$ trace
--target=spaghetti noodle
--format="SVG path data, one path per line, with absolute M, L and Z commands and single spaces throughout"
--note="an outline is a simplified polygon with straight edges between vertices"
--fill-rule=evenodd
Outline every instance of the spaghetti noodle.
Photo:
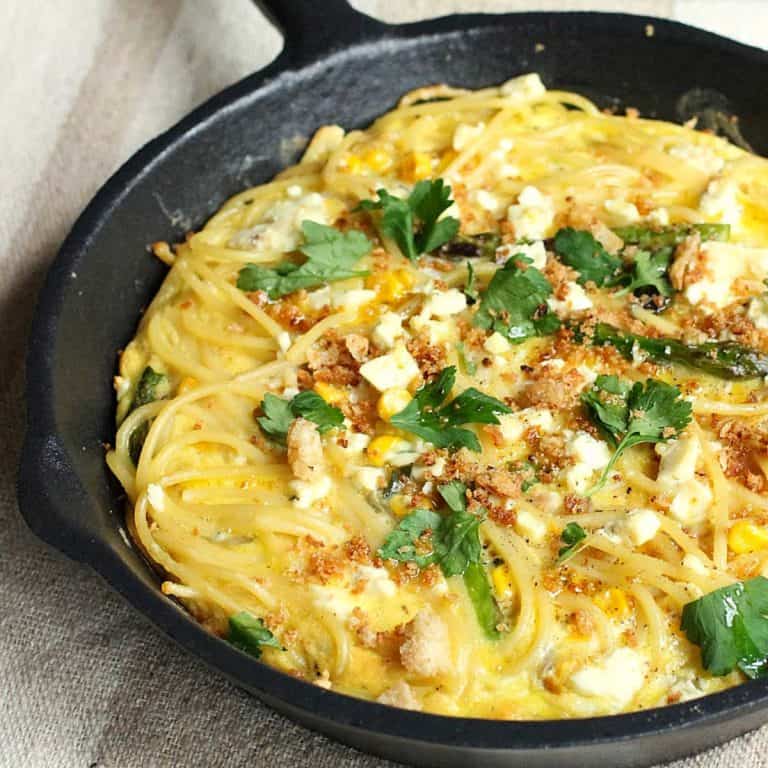
M 441 86 L 418 89 L 362 132 L 321 127 L 300 162 L 267 184 L 239 193 L 183 244 L 154 246 L 171 271 L 119 360 L 117 438 L 106 459 L 130 500 L 129 528 L 135 540 L 165 579 L 162 587 L 206 626 L 286 672 L 351 695 L 430 712 L 503 719 L 561 718 L 621 712 L 695 697 L 738 683 L 741 672 L 715 675 L 703 668 L 699 650 L 679 629 L 682 608 L 706 593 L 768 570 L 768 404 L 761 376 L 720 376 L 668 357 L 663 339 L 694 345 L 729 342 L 755 353 L 768 349 L 768 305 L 761 282 L 768 270 L 768 162 L 692 127 L 605 113 L 577 94 L 545 89 L 537 76 L 528 74 L 498 87 L 472 91 Z M 602 398 L 613 374 L 620 382 L 674 386 L 693 414 L 624 452 L 598 486 L 616 444 L 586 405 L 587 392 Z M 633 336 L 597 344 L 596 324 Z M 544 296 L 527 316 L 522 308 L 537 290 Z M 600 260 L 611 269 L 596 279 L 593 264 Z M 663 342 L 647 353 L 639 337 Z

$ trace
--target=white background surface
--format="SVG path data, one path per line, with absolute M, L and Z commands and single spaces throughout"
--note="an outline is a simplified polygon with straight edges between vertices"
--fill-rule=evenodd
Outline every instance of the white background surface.
M 112 171 L 145 142 L 218 90 L 266 64 L 280 51 L 280 37 L 248 0 L 3 0 L 0 44 L 3 84 L 0 88 L 0 328 L 0 436 L 5 449 L 0 460 L 0 766 L 25 767 L 238 766 L 381 766 L 385 763 L 332 743 L 277 716 L 181 652 L 107 590 L 88 569 L 71 562 L 37 542 L 21 523 L 16 507 L 14 481 L 23 418 L 21 361 L 27 326 L 42 275 L 79 211 Z M 768 0 L 629 0 L 622 2 L 406 0 L 355 0 L 355 6 L 387 21 L 414 20 L 456 11 L 562 10 L 567 9 L 615 10 L 672 17 L 758 45 L 768 45 Z M 674 766 L 678 767 L 749 768 L 768 765 L 768 729 Z

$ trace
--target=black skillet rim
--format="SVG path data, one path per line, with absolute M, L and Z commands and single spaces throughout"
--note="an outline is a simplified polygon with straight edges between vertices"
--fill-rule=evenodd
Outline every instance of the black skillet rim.
M 87 563 L 145 617 L 189 651 L 235 682 L 285 710 L 318 723 L 329 719 L 340 727 L 418 743 L 483 750 L 503 750 L 512 753 L 538 749 L 551 750 L 613 744 L 721 723 L 768 708 L 768 681 L 751 681 L 731 689 L 688 702 L 628 714 L 555 721 L 503 721 L 443 716 L 402 710 L 322 689 L 266 666 L 205 631 L 177 604 L 141 583 L 124 560 L 94 531 L 85 530 L 56 505 L 55 495 L 40 488 L 42 471 L 54 469 L 59 479 L 76 486 L 79 481 L 56 437 L 56 420 L 49 394 L 53 387 L 56 322 L 62 306 L 66 276 L 110 214 L 146 171 L 179 143 L 204 129 L 209 119 L 257 93 L 277 89 L 296 72 L 317 62 L 317 57 L 298 54 L 286 36 L 285 49 L 271 65 L 220 92 L 133 155 L 102 187 L 75 223 L 51 267 L 39 297 L 28 346 L 26 400 L 28 405 L 27 426 L 19 477 L 19 505 L 29 526 L 40 536 L 75 559 Z M 751 58 L 758 65 L 768 66 L 768 53 L 699 29 L 653 17 L 589 12 L 548 13 L 534 12 L 493 16 L 476 14 L 447 17 L 393 28 L 373 21 L 368 27 L 381 37 L 408 38 L 520 20 L 544 25 L 553 19 L 602 26 L 654 25 L 656 33 Z M 267 3 L 287 32 L 291 21 L 280 12 L 280 2 Z M 365 39 L 343 41 L 348 48 L 367 44 Z M 344 48 L 327 53 L 329 59 L 344 55 Z M 50 527 L 54 522 L 63 528 L 56 533 Z M 356 30 L 342 37 L 355 37 Z

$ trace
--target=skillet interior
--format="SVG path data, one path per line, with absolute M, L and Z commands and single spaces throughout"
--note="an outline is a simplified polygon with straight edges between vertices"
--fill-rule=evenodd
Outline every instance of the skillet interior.
M 594 766 L 600 759 L 611 765 L 645 765 L 709 746 L 762 723 L 768 711 L 768 686 L 757 681 L 700 701 L 636 714 L 569 722 L 513 724 L 422 715 L 355 700 L 296 681 L 245 656 L 200 629 L 180 608 L 159 593 L 155 576 L 124 536 L 122 502 L 105 466 L 102 443 L 114 433 L 114 402 L 110 384 L 117 349 L 132 337 L 138 315 L 159 286 L 165 271 L 147 252 L 147 242 L 181 238 L 188 229 L 201 225 L 231 193 L 268 179 L 297 156 L 302 139 L 324 122 L 360 127 L 391 107 L 403 92 L 420 84 L 442 81 L 473 87 L 496 83 L 525 71 L 539 71 L 548 85 L 580 91 L 605 106 L 628 104 L 647 114 L 677 120 L 680 96 L 703 85 L 727 98 L 730 111 L 740 117 L 743 133 L 758 151 L 768 154 L 768 109 L 761 97 L 760 72 L 768 63 L 768 54 L 681 25 L 630 16 L 594 14 L 525 14 L 454 17 L 395 29 L 364 18 L 338 0 L 324 3 L 319 19 L 316 4 L 272 1 L 268 6 L 288 33 L 287 48 L 273 65 L 221 94 L 143 150 L 112 178 L 78 221 L 49 274 L 34 323 L 28 363 L 28 428 L 19 486 L 22 510 L 33 531 L 71 556 L 88 563 L 147 616 L 181 644 L 277 708 L 307 724 L 367 750 L 424 765 L 458 765 L 471 758 L 477 765 Z M 654 37 L 645 36 L 648 23 L 655 25 Z

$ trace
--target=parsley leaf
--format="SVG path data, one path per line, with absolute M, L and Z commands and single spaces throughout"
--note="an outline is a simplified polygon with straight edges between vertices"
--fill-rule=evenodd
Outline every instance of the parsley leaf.
M 593 282 L 598 286 L 609 286 L 616 285 L 622 276 L 623 262 L 619 256 L 610 254 L 594 236 L 589 232 L 568 227 L 560 230 L 556 233 L 554 240 L 554 248 L 562 262 L 576 270 L 579 274 L 578 282 L 583 285 L 589 282 Z
M 305 242 L 298 250 L 308 258 L 303 264 L 298 265 L 290 261 L 284 261 L 271 268 L 249 263 L 239 271 L 237 286 L 240 290 L 248 291 L 264 290 L 272 300 L 302 289 L 316 288 L 329 282 L 367 275 L 369 271 L 352 269 L 357 261 L 371 251 L 372 245 L 362 232 L 353 230 L 343 233 L 332 227 L 306 220 L 301 225 Z
M 459 225 L 458 219 L 452 217 L 438 218 L 454 203 L 450 196 L 452 187 L 445 185 L 442 179 L 418 181 L 406 200 L 390 194 L 384 189 L 377 189 L 378 200 L 362 200 L 357 209 L 369 211 L 381 210 L 382 214 L 379 226 L 382 233 L 396 242 L 403 255 L 414 261 L 420 254 L 431 252 L 450 240 L 458 233 Z
M 629 276 L 630 280 L 627 286 L 616 294 L 619 295 L 649 288 L 654 292 L 666 297 L 672 296 L 674 290 L 668 277 L 668 271 L 674 250 L 670 247 L 651 252 L 640 250 L 635 255 Z
M 497 413 L 511 413 L 511 409 L 500 401 L 473 388 L 468 389 L 446 405 L 442 405 L 455 384 L 456 368 L 451 366 L 442 370 L 437 377 L 417 390 L 413 398 L 403 410 L 391 417 L 390 421 L 392 425 L 410 432 L 430 442 L 437 447 L 457 449 L 465 446 L 478 453 L 482 449 L 475 433 L 460 426 L 467 423 L 498 424 Z
M 665 442 L 676 437 L 691 421 L 692 405 L 682 395 L 678 388 L 660 381 L 649 379 L 645 383 L 635 382 L 632 386 L 612 376 L 598 376 L 591 389 L 582 394 L 581 398 L 593 423 L 598 427 L 614 446 L 614 453 L 596 485 L 587 493 L 588 497 L 604 486 L 610 472 L 618 459 L 628 448 L 643 443 L 654 443 Z
M 479 516 L 468 512 L 466 506 L 466 486 L 457 480 L 442 486 L 438 489 L 450 512 L 443 515 L 430 510 L 418 509 L 406 516 L 388 536 L 379 551 L 379 555 L 385 559 L 415 562 L 421 569 L 437 562 L 446 577 L 462 575 L 479 623 L 488 638 L 497 639 L 499 635 L 500 612 L 491 591 L 482 561 L 482 547 L 479 537 L 479 527 L 484 519 L 484 511 Z
M 307 419 L 315 423 L 320 434 L 324 433 L 343 424 L 344 418 L 343 412 L 338 408 L 327 403 L 320 395 L 313 391 L 308 390 L 299 393 L 290 402 L 291 409 L 295 416 Z
M 532 260 L 522 255 L 512 257 L 494 274 L 485 291 L 480 294 L 480 306 L 472 321 L 478 327 L 500 333 L 513 343 L 519 343 L 530 337 L 552 334 L 559 328 L 560 322 L 556 315 L 550 311 L 546 301 L 552 292 L 551 286 L 544 275 L 537 269 L 531 266 Z
M 703 666 L 713 675 L 722 676 L 730 673 L 737 667 L 750 678 L 765 677 L 768 673 L 768 579 L 760 576 L 743 582 L 739 582 L 716 590 L 683 606 L 681 629 L 686 632 L 689 641 L 700 646 Z
M 399 561 L 415 561 L 419 567 L 423 568 L 435 562 L 436 557 L 433 547 L 425 551 L 425 546 L 419 544 L 421 539 L 429 532 L 435 533 L 439 528 L 442 522 L 442 515 L 427 509 L 417 509 L 402 519 L 395 529 L 387 536 L 379 551 L 379 555 L 384 559 Z
M 319 433 L 323 434 L 333 428 L 341 425 L 345 419 L 341 410 L 325 402 L 315 391 L 305 391 L 298 394 L 289 401 L 269 393 L 265 394 L 260 407 L 264 415 L 257 418 L 260 427 L 264 434 L 281 444 L 285 443 L 287 433 L 294 418 L 303 417 L 315 423 Z
M 584 529 L 577 523 L 572 522 L 567 524 L 561 533 L 561 539 L 565 545 L 559 549 L 557 561 L 558 565 L 569 559 L 583 548 L 587 535 Z
M 262 619 L 244 611 L 230 617 L 229 622 L 229 628 L 228 641 L 237 648 L 257 658 L 261 657 L 261 647 L 267 647 L 280 648 L 281 646 L 270 630 L 266 628 Z

